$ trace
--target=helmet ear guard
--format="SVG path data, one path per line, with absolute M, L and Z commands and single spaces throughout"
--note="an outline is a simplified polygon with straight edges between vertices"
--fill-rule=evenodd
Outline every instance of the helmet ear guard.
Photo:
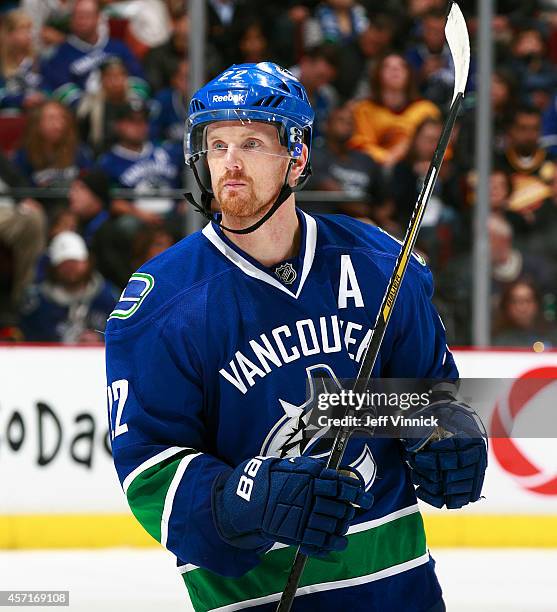
M 191 193 L 185 194 L 187 201 L 206 218 L 233 233 L 246 234 L 256 230 L 269 219 L 291 194 L 302 189 L 311 175 L 309 158 L 314 114 L 303 86 L 289 71 L 269 62 L 257 64 L 234 65 L 197 92 L 191 100 L 185 133 L 184 149 L 186 164 L 190 166 L 201 191 L 201 204 L 197 203 Z M 248 124 L 254 122 L 272 123 L 277 127 L 280 142 L 287 149 L 290 159 L 282 187 L 274 203 L 264 216 L 250 227 L 240 230 L 225 227 L 211 212 L 211 205 L 214 195 L 210 187 L 203 184 L 196 164 L 207 153 L 206 140 L 206 129 L 209 124 L 218 121 L 231 121 Z M 292 168 L 302 154 L 304 143 L 308 149 L 308 158 L 295 186 L 288 185 Z

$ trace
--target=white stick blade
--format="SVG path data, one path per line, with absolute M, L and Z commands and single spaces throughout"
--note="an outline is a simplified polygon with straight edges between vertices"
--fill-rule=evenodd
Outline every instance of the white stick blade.
M 458 93 L 464 93 L 468 78 L 470 62 L 470 44 L 468 31 L 465 19 L 460 8 L 456 2 L 453 3 L 447 19 L 445 30 L 445 34 L 453 59 L 455 70 L 455 87 L 452 101 L 454 101 Z

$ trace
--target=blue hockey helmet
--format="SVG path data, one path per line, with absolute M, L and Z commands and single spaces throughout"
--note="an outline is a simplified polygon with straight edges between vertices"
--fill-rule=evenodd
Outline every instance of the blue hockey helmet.
M 197 205 L 190 194 L 186 194 L 187 199 L 205 216 L 214 220 L 210 213 L 210 202 L 214 196 L 208 187 L 203 184 L 195 165 L 198 160 L 207 154 L 206 133 L 208 125 L 216 121 L 262 122 L 277 126 L 280 142 L 287 148 L 291 160 L 281 193 L 275 204 L 260 222 L 247 230 L 252 231 L 273 214 L 292 192 L 302 188 L 311 174 L 311 167 L 308 161 L 294 188 L 288 187 L 288 177 L 292 163 L 301 155 L 303 143 L 310 151 L 314 114 L 304 87 L 291 72 L 271 62 L 233 65 L 195 93 L 190 103 L 185 133 L 184 151 L 186 163 L 192 168 L 202 192 L 203 205 Z M 243 230 L 238 233 L 248 233 Z

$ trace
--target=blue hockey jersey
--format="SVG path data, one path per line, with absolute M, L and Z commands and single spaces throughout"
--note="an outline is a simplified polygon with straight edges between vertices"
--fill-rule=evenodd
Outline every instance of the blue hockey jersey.
M 148 532 L 177 556 L 178 565 L 196 610 L 273 610 L 288 576 L 295 549 L 279 543 L 263 555 L 230 546 L 219 537 L 212 518 L 211 489 L 217 475 L 255 455 L 290 456 L 316 453 L 315 437 L 304 435 L 307 411 L 313 403 L 311 378 L 318 371 L 333 380 L 355 377 L 400 246 L 393 238 L 376 228 L 343 216 L 310 216 L 298 210 L 302 233 L 299 256 L 269 270 L 239 249 L 212 223 L 145 264 L 130 280 L 107 324 L 106 343 L 109 416 L 115 467 L 133 513 Z M 359 513 L 348 531 L 349 548 L 322 559 L 309 558 L 293 610 L 337 611 L 342 604 L 355 611 L 426 612 L 440 600 L 441 592 L 427 548 L 422 520 L 399 442 L 391 439 L 351 438 L 343 461 L 359 471 L 376 498 L 371 510 Z M 439 316 L 431 305 L 432 277 L 424 263 L 414 256 L 406 274 L 373 374 L 385 377 L 458 377 Z
M 181 178 L 180 167 L 175 152 L 175 147 L 169 146 L 155 146 L 150 143 L 146 143 L 141 151 L 135 152 L 120 145 L 115 145 L 106 153 L 99 158 L 98 165 L 110 178 L 113 185 L 122 188 L 134 189 L 139 197 L 143 193 L 156 190 L 158 188 L 179 188 Z M 174 201 L 165 199 L 140 198 L 134 202 L 137 207 L 157 213 L 165 213 L 171 211 Z
M 76 105 L 84 91 L 97 91 L 100 85 L 100 79 L 99 68 L 106 59 L 112 56 L 120 58 L 126 67 L 130 76 L 130 83 L 133 87 L 135 81 L 146 87 L 141 66 L 124 42 L 104 36 L 99 38 L 96 44 L 92 45 L 71 34 L 43 64 L 41 70 L 43 77 L 43 86 L 49 90 L 55 98 L 68 105 Z

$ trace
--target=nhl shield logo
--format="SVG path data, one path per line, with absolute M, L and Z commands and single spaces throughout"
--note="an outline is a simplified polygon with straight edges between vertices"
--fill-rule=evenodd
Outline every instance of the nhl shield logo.
M 278 278 L 284 283 L 289 285 L 293 283 L 296 279 L 297 273 L 291 263 L 286 263 L 279 266 L 275 269 L 275 273 Z

